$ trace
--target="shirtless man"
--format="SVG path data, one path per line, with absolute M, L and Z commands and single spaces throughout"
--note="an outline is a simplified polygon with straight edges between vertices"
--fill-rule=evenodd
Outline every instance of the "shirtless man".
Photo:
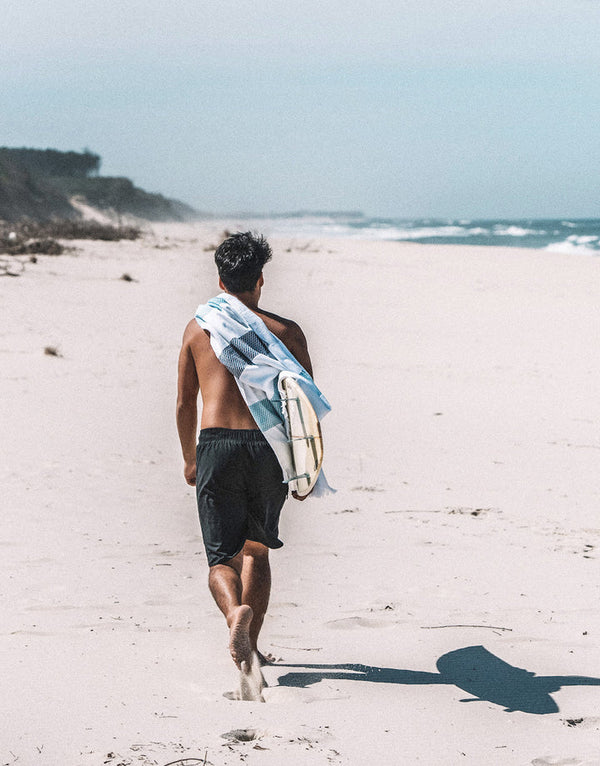
M 282 472 L 273 451 L 258 428 L 238 389 L 234 377 L 216 357 L 210 345 L 209 334 L 193 319 L 186 327 L 179 359 L 177 413 L 177 424 L 184 460 L 184 475 L 188 484 L 196 486 L 199 514 L 209 566 L 209 590 L 226 619 L 230 632 L 229 652 L 239 669 L 256 652 L 263 663 L 268 660 L 258 652 L 257 642 L 269 601 L 271 583 L 269 548 L 282 547 L 278 535 L 279 514 L 287 495 Z M 312 376 L 312 368 L 305 337 L 297 324 L 258 307 L 263 283 L 262 267 L 271 257 L 270 247 L 263 238 L 244 233 L 231 236 L 216 249 L 215 256 L 221 290 L 232 294 L 259 317 Z M 196 445 L 198 392 L 202 400 L 200 434 Z

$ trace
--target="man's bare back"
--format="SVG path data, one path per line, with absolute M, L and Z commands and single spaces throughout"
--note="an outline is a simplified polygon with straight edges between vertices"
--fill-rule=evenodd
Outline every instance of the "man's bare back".
M 202 400 L 202 411 L 200 428 L 256 429 L 257 425 L 241 395 L 233 376 L 217 358 L 210 344 L 209 334 L 193 318 L 185 329 L 179 363 L 178 416 L 180 405 L 189 404 L 185 409 L 190 414 L 189 400 L 194 400 L 194 407 L 199 392 Z M 257 304 L 260 296 L 260 285 L 258 290 L 250 294 L 236 296 L 261 319 L 272 333 L 277 336 L 304 368 L 312 375 L 312 367 L 305 337 L 301 329 L 295 322 L 259 308 Z M 196 421 L 185 423 L 185 417 L 178 417 L 180 436 L 184 450 L 184 471 L 188 484 L 195 485 L 195 453 Z

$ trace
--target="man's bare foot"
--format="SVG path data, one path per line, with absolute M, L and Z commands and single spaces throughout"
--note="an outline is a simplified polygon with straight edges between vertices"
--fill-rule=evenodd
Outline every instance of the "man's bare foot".
M 264 654 L 257 649 L 255 651 L 259 661 L 260 665 L 263 666 L 273 664 L 278 660 L 274 655 L 270 653 Z
M 268 686 L 261 671 L 259 661 L 255 652 L 252 652 L 250 660 L 241 662 L 240 677 L 240 684 L 239 697 L 241 700 L 261 702 L 265 701 L 262 693 L 263 689 Z
M 230 641 L 229 645 L 231 656 L 239 670 L 243 662 L 250 662 L 252 653 L 252 649 L 249 634 L 249 630 L 253 616 L 253 612 L 250 606 L 246 605 L 241 605 L 234 610 L 230 623 Z

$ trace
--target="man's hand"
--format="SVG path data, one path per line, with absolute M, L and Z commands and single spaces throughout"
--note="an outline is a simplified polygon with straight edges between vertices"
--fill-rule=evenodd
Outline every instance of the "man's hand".
M 184 474 L 186 482 L 191 486 L 195 486 L 196 482 L 196 465 L 195 461 L 192 463 L 185 462 L 184 467 Z

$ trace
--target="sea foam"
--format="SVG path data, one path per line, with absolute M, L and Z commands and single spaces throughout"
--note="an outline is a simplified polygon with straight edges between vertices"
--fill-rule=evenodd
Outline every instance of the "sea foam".
M 358 213 L 295 213 L 291 214 L 244 216 L 244 225 L 262 231 L 268 236 L 276 236 L 309 239 L 321 237 L 342 237 L 377 240 L 406 241 L 439 244 L 516 247 L 550 250 L 556 252 L 572 252 L 590 254 L 600 253 L 600 219 L 472 219 L 394 218 L 372 217 Z

